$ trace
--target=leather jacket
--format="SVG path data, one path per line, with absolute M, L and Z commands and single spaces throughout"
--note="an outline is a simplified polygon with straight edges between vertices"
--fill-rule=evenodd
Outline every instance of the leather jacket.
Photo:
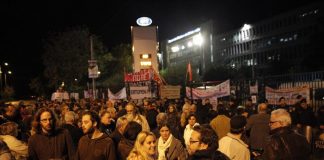
M 281 127 L 270 131 L 271 136 L 269 137 L 266 149 L 265 150 L 263 157 L 263 159 L 272 160 L 306 160 L 310 158 L 311 148 L 310 150 L 310 145 L 304 136 L 299 134 L 292 131 L 290 127 Z

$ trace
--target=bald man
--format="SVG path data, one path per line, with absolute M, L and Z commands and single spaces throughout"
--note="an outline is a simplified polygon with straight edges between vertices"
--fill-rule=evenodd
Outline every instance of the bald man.
M 257 152 L 262 152 L 266 145 L 266 138 L 267 136 L 268 138 L 270 129 L 269 126 L 270 115 L 268 114 L 267 113 L 267 104 L 263 103 L 262 103 L 258 105 L 258 114 L 255 114 L 248 118 L 248 121 L 246 126 L 246 130 L 249 131 L 250 131 L 249 142 L 249 146 L 250 146 L 252 150 L 257 150 L 254 152 L 254 156 L 256 156 L 260 154 L 262 154 Z

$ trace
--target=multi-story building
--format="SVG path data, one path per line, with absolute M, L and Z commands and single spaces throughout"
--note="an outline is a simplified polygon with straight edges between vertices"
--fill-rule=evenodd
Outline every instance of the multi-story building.
M 185 68 L 190 61 L 194 73 L 200 75 L 205 72 L 208 66 L 210 66 L 213 61 L 212 39 L 213 35 L 213 21 L 208 21 L 197 28 L 184 34 L 178 36 L 165 42 L 164 43 L 165 49 L 164 53 L 165 67 L 172 68 Z
M 213 33 L 213 26 L 212 21 L 203 24 L 197 29 L 193 31 L 177 37 L 168 41 L 166 45 L 166 67 L 172 67 L 181 66 L 189 61 L 192 62 L 194 70 L 198 72 L 203 73 L 211 67 L 222 66 L 226 66 L 234 68 L 239 68 L 243 66 L 248 66 L 251 68 L 252 78 L 260 75 L 279 74 L 290 72 L 307 71 L 311 70 L 324 69 L 324 66 L 316 56 L 320 56 L 324 46 L 322 42 L 324 25 L 324 13 L 323 2 L 317 2 L 317 3 L 290 11 L 256 23 L 250 24 L 245 24 L 240 28 L 220 34 Z M 195 46 L 194 40 L 201 34 L 199 45 Z

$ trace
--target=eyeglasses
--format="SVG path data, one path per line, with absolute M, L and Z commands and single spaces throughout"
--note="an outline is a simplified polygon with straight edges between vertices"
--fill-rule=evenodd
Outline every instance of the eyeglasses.
M 44 123 L 45 122 L 49 121 L 50 122 L 54 120 L 51 118 L 47 118 L 49 119 L 45 119 L 39 120 Z
M 191 140 L 190 139 L 189 144 L 191 144 L 196 143 L 201 141 L 195 141 Z

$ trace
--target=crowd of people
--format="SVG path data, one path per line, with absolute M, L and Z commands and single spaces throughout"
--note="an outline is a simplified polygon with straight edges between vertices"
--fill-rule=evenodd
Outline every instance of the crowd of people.
M 252 159 L 277 160 L 292 160 L 319 159 L 323 158 L 324 144 L 324 107 L 320 107 L 315 113 L 302 96 L 294 105 L 287 106 L 283 96 L 278 101 L 280 105 L 274 106 L 270 105 L 265 101 L 254 105 L 249 97 L 241 106 L 233 99 L 219 102 L 215 110 L 208 99 L 191 100 L 187 98 L 172 100 L 166 99 L 118 100 L 89 99 L 69 100 L 61 102 L 41 99 L 29 106 L 21 103 L 17 106 L 10 104 L 1 104 L 0 121 L 0 160 L 22 160 L 26 159 L 35 160 L 61 159 L 90 160 L 101 160 L 105 159 L 114 160 L 184 160 L 188 159 L 221 160 L 248 160 Z

